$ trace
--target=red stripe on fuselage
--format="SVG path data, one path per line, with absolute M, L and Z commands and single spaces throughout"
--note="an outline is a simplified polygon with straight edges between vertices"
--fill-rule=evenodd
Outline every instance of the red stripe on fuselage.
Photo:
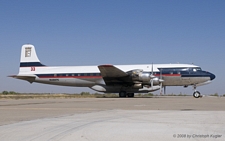
M 41 76 L 38 78 L 103 78 L 100 76 Z
M 39 76 L 39 78 L 102 78 L 102 76 Z M 169 76 L 167 77 L 172 76 L 182 76 L 179 74 L 164 74 L 161 76 Z M 160 74 L 156 74 L 153 76 L 160 77 Z

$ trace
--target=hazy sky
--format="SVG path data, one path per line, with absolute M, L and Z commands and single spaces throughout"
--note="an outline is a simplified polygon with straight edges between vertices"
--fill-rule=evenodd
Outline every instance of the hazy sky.
M 38 0 L 34 1 L 26 0 L 17 1 L 7 0 L 0 0 L 0 67 L 0 91 L 6 90 L 20 92 L 60 92 L 71 93 L 85 91 L 93 92 L 86 88 L 67 87 L 46 85 L 34 83 L 32 85 L 25 81 L 18 80 L 6 77 L 9 75 L 18 73 L 21 46 L 26 43 L 30 43 L 35 46 L 39 58 L 43 64 L 50 65 L 89 65 L 112 64 L 136 64 L 159 63 L 193 63 L 196 65 L 201 66 L 203 70 L 209 71 L 215 74 L 216 78 L 211 84 L 197 88 L 204 94 L 209 94 L 214 93 L 225 94 L 225 78 L 224 74 L 225 66 L 225 1 L 221 0 L 154 0 L 107 0 L 101 1 L 95 0 L 69 0 L 65 1 L 47 0 Z M 167 87 L 167 93 L 192 93 L 192 87 L 185 88 L 181 87 Z

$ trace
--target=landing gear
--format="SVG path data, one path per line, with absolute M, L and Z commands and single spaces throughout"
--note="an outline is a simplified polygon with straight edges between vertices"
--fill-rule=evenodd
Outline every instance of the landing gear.
M 128 93 L 128 95 L 127 93 L 128 97 L 134 97 L 134 93 Z
M 126 93 L 126 91 L 123 91 L 119 92 L 119 97 L 124 97 L 128 96 L 129 97 L 134 97 L 134 93 Z
M 199 91 L 195 91 L 193 94 L 194 97 L 197 98 L 201 97 L 201 95 Z
M 119 91 L 119 97 L 126 97 L 126 92 L 125 91 L 121 91 L 120 93 Z
M 194 87 L 194 90 L 193 97 L 198 98 L 202 97 L 202 96 L 199 91 L 196 90 L 197 86 L 196 88 L 196 85 L 192 86 Z

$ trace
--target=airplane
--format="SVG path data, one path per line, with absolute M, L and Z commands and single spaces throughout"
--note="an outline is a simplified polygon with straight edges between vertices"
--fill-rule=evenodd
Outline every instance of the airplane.
M 17 79 L 25 80 L 31 83 L 35 82 L 39 83 L 57 85 L 63 86 L 82 87 L 87 87 L 91 89 L 99 92 L 108 93 L 119 93 L 119 97 L 134 97 L 134 93 L 147 93 L 159 90 L 162 92 L 162 88 L 164 88 L 164 94 L 166 86 L 182 86 L 184 87 L 193 86 L 194 90 L 193 97 L 198 98 L 202 96 L 199 91 L 195 90 L 198 86 L 205 85 L 211 83 L 216 76 L 210 72 L 204 71 L 198 66 L 191 64 L 155 64 L 129 65 L 112 65 L 84 66 L 47 66 L 41 63 L 36 53 L 35 48 L 32 44 L 24 44 L 21 49 L 20 66 L 18 74 L 9 76 Z

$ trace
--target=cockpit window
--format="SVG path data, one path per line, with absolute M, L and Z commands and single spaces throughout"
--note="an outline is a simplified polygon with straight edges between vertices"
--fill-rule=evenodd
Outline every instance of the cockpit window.
M 188 74 L 192 72 L 193 73 L 200 71 L 201 71 L 201 68 L 199 67 L 186 67 L 182 68 L 158 68 L 160 72 L 157 73 L 163 72 L 161 73 L 163 74 Z
M 201 71 L 201 68 L 199 67 L 195 68 L 190 69 L 195 72 L 200 71 Z
M 199 67 L 194 69 L 196 69 L 196 71 L 200 71 L 203 70 Z

